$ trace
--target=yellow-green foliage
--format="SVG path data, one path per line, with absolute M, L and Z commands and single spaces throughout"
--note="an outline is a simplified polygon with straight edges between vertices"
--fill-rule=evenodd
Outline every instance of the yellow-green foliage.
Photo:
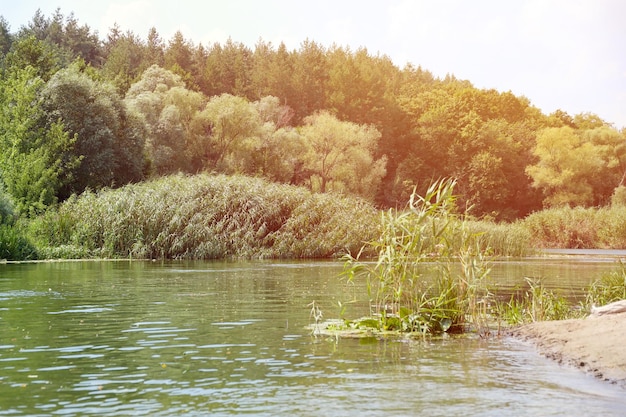
M 609 249 L 626 247 L 626 207 L 619 205 L 599 208 L 572 208 L 568 207 L 549 209 L 534 213 L 529 216 L 520 223 L 532 237 L 531 246 L 538 248 L 576 248 L 587 249 L 600 248 Z
M 51 212 L 33 222 L 31 229 L 40 247 L 48 247 L 50 257 L 60 252 L 54 248 L 62 247 L 67 255 L 88 253 L 92 256 L 105 257 L 161 258 L 180 259 L 207 259 L 231 257 L 264 258 L 334 257 L 356 250 L 378 233 L 378 212 L 369 204 L 359 199 L 329 194 L 314 194 L 301 187 L 276 184 L 257 178 L 203 174 L 194 176 L 175 175 L 139 184 L 129 185 L 119 189 L 85 193 L 67 200 L 57 211 Z

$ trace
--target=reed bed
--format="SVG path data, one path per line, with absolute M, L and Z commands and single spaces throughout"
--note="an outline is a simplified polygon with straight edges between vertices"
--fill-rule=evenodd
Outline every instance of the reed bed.
M 619 249 L 626 248 L 626 206 L 617 205 L 608 207 L 594 208 L 569 207 L 546 209 L 532 214 L 520 222 L 522 227 L 526 229 L 532 238 L 530 245 L 537 248 L 567 248 L 590 249 Z
M 194 176 L 176 175 L 118 189 L 84 193 L 65 202 L 56 210 L 48 213 L 31 223 L 31 234 L 45 257 L 78 257 L 188 259 L 246 258 L 326 258 L 338 256 L 354 251 L 378 234 L 378 210 L 361 199 L 329 194 L 314 194 L 304 188 L 268 182 L 262 179 L 248 177 L 201 174 Z

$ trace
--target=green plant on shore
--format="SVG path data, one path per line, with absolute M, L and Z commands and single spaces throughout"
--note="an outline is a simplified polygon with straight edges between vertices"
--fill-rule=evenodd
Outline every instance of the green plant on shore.
M 496 304 L 496 310 L 499 317 L 510 324 L 521 324 L 540 321 L 559 320 L 582 317 L 584 313 L 581 309 L 574 308 L 566 298 L 545 287 L 540 279 L 525 278 L 529 288 L 526 290 L 512 294 L 510 299 L 507 303 L 501 302 Z
M 626 299 L 626 265 L 620 260 L 617 268 L 613 271 L 605 273 L 598 279 L 593 282 L 586 292 L 585 306 L 588 311 L 593 305 L 601 306 L 616 301 Z
M 365 245 L 379 254 L 375 264 L 361 261 L 362 251 L 355 257 L 347 255 L 342 275 L 350 282 L 364 278 L 371 306 L 370 318 L 378 319 L 380 329 L 423 333 L 453 330 L 464 330 L 467 326 L 482 323 L 480 302 L 486 294 L 484 282 L 489 273 L 488 261 L 485 256 L 489 251 L 481 247 L 480 235 L 472 232 L 465 221 L 455 211 L 454 180 L 442 180 L 433 184 L 423 197 L 413 193 L 409 202 L 408 209 L 400 212 L 390 210 L 381 214 L 382 231 L 379 239 Z

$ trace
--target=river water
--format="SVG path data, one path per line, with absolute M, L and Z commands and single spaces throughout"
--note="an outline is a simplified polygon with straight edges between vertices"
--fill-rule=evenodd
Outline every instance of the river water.
M 338 340 L 312 336 L 306 326 L 311 323 L 309 303 L 316 301 L 327 319 L 339 317 L 338 301 L 365 298 L 364 287 L 348 287 L 337 277 L 342 264 L 334 262 L 170 262 L 104 261 L 0 264 L 0 416 L 117 415 L 123 416 L 286 415 L 299 416 L 484 415 L 590 415 L 617 416 L 626 414 L 626 396 L 624 390 L 541 357 L 531 345 L 510 338 L 444 337 L 410 341 Z M 545 260 L 496 263 L 492 275 L 496 285 L 508 289 L 524 284 L 524 276 L 545 278 L 553 287 L 575 292 L 615 264 L 605 260 Z M 359 315 L 365 303 L 350 304 L 345 316 Z

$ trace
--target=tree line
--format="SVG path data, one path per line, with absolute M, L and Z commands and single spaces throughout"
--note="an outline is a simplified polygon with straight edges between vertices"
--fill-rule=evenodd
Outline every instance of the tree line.
M 253 49 L 230 39 L 223 44 L 198 45 L 178 32 L 166 42 L 153 27 L 145 38 L 114 25 L 104 39 L 73 16 L 56 11 L 50 18 L 37 11 L 32 20 L 13 33 L 5 19 L 0 17 L 0 174 L 4 189 L 21 213 L 35 214 L 82 191 L 123 185 L 173 173 L 216 172 L 264 177 L 276 182 L 302 185 L 318 192 L 339 192 L 357 195 L 382 207 L 403 207 L 415 188 L 420 193 L 441 177 L 457 178 L 458 204 L 473 215 L 511 221 L 547 206 L 602 206 L 623 197 L 626 172 L 626 131 L 618 131 L 595 114 L 585 113 L 572 116 L 560 110 L 546 116 L 527 99 L 508 92 L 475 88 L 471 83 L 451 76 L 436 78 L 427 70 L 411 65 L 399 69 L 387 56 L 335 45 L 326 47 L 307 39 L 295 51 L 260 40 Z

